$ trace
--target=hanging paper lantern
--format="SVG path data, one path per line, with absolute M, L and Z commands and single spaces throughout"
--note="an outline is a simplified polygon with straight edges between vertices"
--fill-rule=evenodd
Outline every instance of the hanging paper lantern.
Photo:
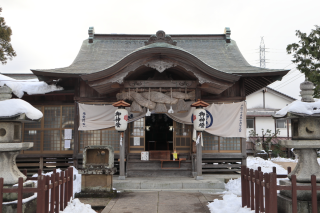
M 199 109 L 195 109 L 193 113 L 193 119 L 194 129 L 197 131 L 204 131 L 206 127 L 206 111 L 204 109 L 198 108 Z
M 115 103 L 112 105 L 119 108 L 115 111 L 115 129 L 119 132 L 123 132 L 127 129 L 128 117 L 128 112 L 125 108 L 125 107 L 129 107 L 131 105 L 123 101 L 120 101 Z
M 193 119 L 194 129 L 197 131 L 201 132 L 205 130 L 206 128 L 206 111 L 202 108 L 209 106 L 209 104 L 205 102 L 198 99 L 198 101 L 192 104 L 191 107 L 196 107 L 196 108 L 193 113 Z

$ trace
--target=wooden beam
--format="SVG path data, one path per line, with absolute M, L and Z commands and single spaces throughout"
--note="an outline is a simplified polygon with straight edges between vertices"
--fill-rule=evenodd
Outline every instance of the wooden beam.
M 140 88 L 144 87 L 146 88 L 151 87 L 172 88 L 176 87 L 179 88 L 196 88 L 198 83 L 197 81 L 183 80 L 140 80 L 133 80 L 129 81 L 124 81 L 124 87 L 127 88 Z
M 104 101 L 105 102 L 116 102 L 117 100 L 114 94 L 114 97 L 91 97 L 93 98 L 89 97 L 74 97 L 74 99 L 75 101 L 90 102 Z
M 204 96 L 203 95 L 202 100 L 207 101 L 241 101 L 246 100 L 246 97 L 244 96 L 237 96 L 231 97 L 215 96 Z

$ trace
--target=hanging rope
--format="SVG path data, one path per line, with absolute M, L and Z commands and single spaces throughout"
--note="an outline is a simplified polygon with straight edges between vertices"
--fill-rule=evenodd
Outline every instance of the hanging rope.
M 172 104 L 170 104 L 170 110 L 169 108 L 168 113 L 174 113 L 174 112 L 172 108 Z M 172 99 L 172 88 L 170 88 L 171 94 L 171 101 Z
M 149 106 L 151 97 L 151 93 L 150 88 L 149 86 L 149 90 L 148 103 L 148 107 L 147 111 L 146 116 L 151 116 L 151 111 L 150 113 Z

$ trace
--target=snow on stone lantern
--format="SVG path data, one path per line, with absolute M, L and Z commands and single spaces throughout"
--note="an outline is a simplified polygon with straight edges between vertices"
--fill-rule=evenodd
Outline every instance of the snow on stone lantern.
M 120 144 L 121 146 L 122 144 L 123 132 L 127 129 L 128 119 L 128 111 L 124 108 L 126 107 L 130 107 L 130 104 L 125 102 L 126 101 L 121 100 L 113 104 L 114 107 L 118 107 L 117 111 L 116 109 L 115 112 L 115 129 L 119 132 L 121 133 Z
M 288 176 L 289 180 L 280 180 L 280 185 L 291 185 L 292 175 L 296 175 L 297 186 L 311 186 L 311 175 L 316 175 L 316 182 L 320 183 L 320 167 L 317 158 L 317 152 L 316 150 L 320 148 L 320 132 L 319 128 L 320 122 L 320 100 L 313 100 L 313 92 L 314 85 L 310 82 L 306 80 L 306 81 L 300 84 L 301 93 L 301 101 L 296 101 L 278 111 L 275 115 L 275 119 L 291 119 L 291 124 L 292 140 L 282 140 L 279 142 L 282 147 L 293 149 L 298 155 L 298 162 L 295 168 Z M 280 190 L 280 194 L 278 194 L 278 212 L 292 212 L 288 210 L 292 202 L 292 193 L 288 190 Z M 303 212 L 311 206 L 311 190 L 297 190 L 298 208 L 298 212 Z M 320 198 L 320 193 L 318 190 L 317 197 Z

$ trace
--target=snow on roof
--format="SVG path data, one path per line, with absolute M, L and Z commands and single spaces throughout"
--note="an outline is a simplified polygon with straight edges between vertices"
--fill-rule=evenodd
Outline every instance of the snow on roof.
M 8 77 L 4 75 L 0 74 L 0 86 L 2 86 L 6 85 L 11 88 L 13 92 L 17 97 L 21 98 L 24 94 L 25 91 L 28 95 L 41 94 L 50 93 L 48 92 L 63 90 L 63 88 L 55 85 L 48 85 L 47 83 L 43 82 L 39 82 L 39 80 L 37 79 L 22 80 L 18 80 Z
M 275 117 L 279 117 L 287 115 L 288 112 L 295 113 L 310 115 L 320 113 L 320 99 L 315 99 L 314 98 L 315 102 L 303 102 L 299 100 L 293 102 L 287 106 L 276 112 Z
M 17 115 L 19 115 L 25 113 L 28 118 L 32 120 L 37 120 L 43 117 L 43 113 L 37 109 L 27 102 L 23 100 L 19 99 L 7 99 L 9 100 L 0 101 L 0 117 L 11 117 Z

